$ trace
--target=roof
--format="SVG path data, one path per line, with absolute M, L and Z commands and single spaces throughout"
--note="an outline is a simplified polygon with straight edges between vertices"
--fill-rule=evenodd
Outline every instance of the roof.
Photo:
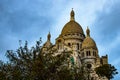
M 67 23 L 65 25 L 62 30 L 61 35 L 63 35 L 71 33 L 77 33 L 84 34 L 83 30 L 81 26 L 81 25 L 76 22 L 74 17 L 75 15 L 74 11 L 72 10 L 70 14 L 70 21 Z
M 95 42 L 90 36 L 90 30 L 87 28 L 86 32 L 87 34 L 86 38 L 83 40 L 82 45 L 82 49 L 86 49 L 90 48 L 97 49 L 96 43 Z
M 65 25 L 62 30 L 61 34 L 63 35 L 71 33 L 77 33 L 84 34 L 82 27 L 75 21 L 70 21 L 66 24 Z

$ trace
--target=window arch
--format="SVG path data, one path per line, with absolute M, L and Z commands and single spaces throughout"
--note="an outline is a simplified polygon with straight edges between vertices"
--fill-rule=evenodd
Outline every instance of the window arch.
M 71 46 L 70 42 L 69 44 L 68 42 L 68 46 Z
M 88 51 L 86 51 L 86 56 L 88 56 Z
M 91 56 L 91 55 L 90 51 L 86 51 L 86 56 Z
M 88 53 L 90 57 L 91 55 L 90 51 L 89 50 Z
M 77 50 L 79 50 L 79 43 L 77 43 Z

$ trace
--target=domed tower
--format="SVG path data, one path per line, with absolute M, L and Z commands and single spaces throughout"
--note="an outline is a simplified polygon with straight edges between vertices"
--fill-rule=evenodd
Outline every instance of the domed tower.
M 65 47 L 62 46 L 64 45 L 65 45 L 72 49 L 73 50 L 79 50 L 80 52 L 82 41 L 84 40 L 85 36 L 82 28 L 80 24 L 75 21 L 75 14 L 73 10 L 73 8 L 70 14 L 70 21 L 67 23 L 65 25 L 62 30 L 61 34 L 59 36 L 56 40 L 56 44 L 60 44 L 61 46 L 62 47 L 57 46 L 60 48 L 64 49 L 68 49 Z M 62 43 L 63 45 L 61 45 Z
M 81 54 L 81 61 L 83 65 L 92 69 L 93 67 L 93 70 L 96 66 L 96 62 L 98 58 L 99 59 L 98 50 L 95 42 L 90 36 L 90 31 L 88 27 L 87 26 L 86 34 L 87 34 L 85 39 L 84 39 L 82 43 Z M 97 61 L 99 62 L 101 61 Z M 99 64 L 100 64 L 101 63 L 99 63 Z
M 75 21 L 75 14 L 73 10 L 73 8 L 70 14 L 70 21 L 64 25 L 64 26 L 61 33 L 57 39 L 56 40 L 56 46 L 59 54 L 60 53 L 64 51 L 66 51 L 70 52 L 68 51 L 72 52 L 71 56 L 73 57 L 74 61 L 74 63 L 78 65 L 79 67 L 81 65 L 80 58 L 79 56 L 82 43 L 85 37 L 83 30 L 80 24 Z
M 50 41 L 51 37 L 50 31 L 47 36 L 47 41 L 46 41 L 44 45 L 43 43 L 43 51 L 48 51 L 48 49 L 52 46 L 51 39 Z

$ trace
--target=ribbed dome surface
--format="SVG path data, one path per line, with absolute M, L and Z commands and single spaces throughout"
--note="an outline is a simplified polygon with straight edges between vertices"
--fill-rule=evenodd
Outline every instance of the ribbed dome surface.
M 82 43 L 82 49 L 90 48 L 97 49 L 95 41 L 91 38 L 92 37 L 87 36 Z
M 76 22 L 74 21 L 70 21 L 66 24 L 65 25 L 62 30 L 62 33 L 60 34 L 64 35 L 70 33 L 79 33 L 84 34 L 83 31 L 82 27 Z

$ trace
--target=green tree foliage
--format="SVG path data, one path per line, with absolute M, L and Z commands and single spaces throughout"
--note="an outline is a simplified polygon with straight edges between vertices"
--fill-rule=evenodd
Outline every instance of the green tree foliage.
M 85 72 L 82 66 L 81 68 L 80 68 L 76 66 L 76 64 L 74 62 L 74 58 L 71 56 L 72 52 L 64 51 L 64 52 L 60 54 L 55 56 L 53 55 L 54 51 L 51 51 L 47 53 L 43 53 L 42 51 L 42 47 L 40 46 L 41 42 L 41 38 L 40 40 L 36 42 L 36 46 L 29 49 L 27 45 L 28 45 L 27 41 L 26 41 L 24 46 L 21 46 L 21 41 L 18 42 L 20 42 L 20 46 L 16 51 L 10 50 L 9 49 L 6 53 L 6 57 L 7 57 L 9 61 L 5 63 L 1 61 L 0 62 L 0 80 L 85 80 L 85 76 L 83 75 Z M 115 67 L 110 65 L 104 65 L 97 68 L 96 69 L 97 74 L 100 76 L 105 76 L 109 79 L 113 78 L 114 75 L 117 74 Z
M 69 68 L 70 64 L 70 52 L 66 52 L 64 51 L 63 53 L 56 56 L 53 56 L 53 52 L 50 52 L 46 54 L 41 51 L 42 49 L 40 45 L 41 43 L 41 38 L 40 40 L 36 42 L 36 46 L 31 48 L 32 49 L 28 49 L 27 42 L 28 41 L 26 41 L 24 46 L 22 47 L 20 42 L 20 46 L 16 51 L 10 50 L 7 51 L 6 55 L 9 60 L 7 63 L 2 63 L 4 62 L 0 61 L 0 80 L 81 80 L 83 79 L 83 75 L 78 67 L 74 64 L 72 64 L 72 68 Z
M 117 70 L 113 65 L 109 64 L 105 64 L 101 66 L 96 68 L 96 73 L 100 76 L 104 77 L 104 76 L 108 78 L 109 80 L 115 77 L 113 76 L 117 74 L 118 74 Z

